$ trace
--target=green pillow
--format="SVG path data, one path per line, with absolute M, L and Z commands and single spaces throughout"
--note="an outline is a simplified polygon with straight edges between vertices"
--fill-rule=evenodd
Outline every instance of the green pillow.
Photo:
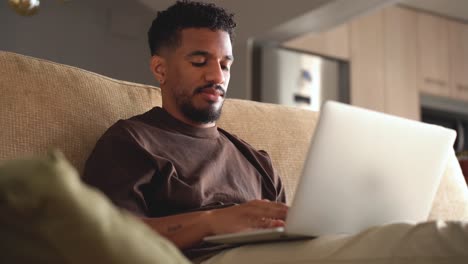
M 0 263 L 132 263 L 190 263 L 170 242 L 158 235 L 143 223 L 124 210 L 120 210 L 113 206 L 109 200 L 98 191 L 82 184 L 76 171 L 59 151 L 52 151 L 47 158 L 35 158 L 3 162 L 0 166 L 0 253 Z

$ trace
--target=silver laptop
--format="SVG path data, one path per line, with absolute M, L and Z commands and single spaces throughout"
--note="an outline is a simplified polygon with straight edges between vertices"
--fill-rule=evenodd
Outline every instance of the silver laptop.
M 427 219 L 434 198 L 455 139 L 457 132 L 439 126 L 431 125 L 331 101 L 324 104 L 308 153 L 292 204 L 289 210 L 284 227 L 205 237 L 204 241 L 216 243 L 239 244 L 265 241 L 314 237 L 327 234 L 352 234 L 372 226 L 398 222 L 419 222 Z

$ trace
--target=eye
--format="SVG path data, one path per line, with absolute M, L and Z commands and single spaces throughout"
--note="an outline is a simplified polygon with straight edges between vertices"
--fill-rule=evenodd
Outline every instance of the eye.
M 202 67 L 206 65 L 206 62 L 191 62 L 192 65 L 196 67 Z
M 221 65 L 222 70 L 225 71 L 229 71 L 230 70 L 230 66 L 228 65 Z
M 198 56 L 192 56 L 189 61 L 194 67 L 202 67 L 206 65 L 207 64 L 207 60 L 204 56 L 200 56 L 196 55 Z

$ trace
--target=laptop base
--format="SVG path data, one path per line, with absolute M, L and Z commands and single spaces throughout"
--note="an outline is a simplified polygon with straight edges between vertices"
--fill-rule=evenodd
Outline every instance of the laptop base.
M 277 241 L 286 241 L 307 239 L 316 238 L 312 236 L 296 235 L 286 233 L 284 227 L 279 227 L 277 228 L 256 230 L 230 234 L 220 235 L 205 237 L 203 240 L 206 242 L 218 244 L 248 244 L 268 242 Z

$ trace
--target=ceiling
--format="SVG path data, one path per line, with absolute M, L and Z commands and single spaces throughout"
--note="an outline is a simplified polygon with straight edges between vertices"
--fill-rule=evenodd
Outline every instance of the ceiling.
M 399 2 L 406 6 L 430 12 L 436 14 L 461 20 L 468 23 L 468 0 L 403 0 Z

